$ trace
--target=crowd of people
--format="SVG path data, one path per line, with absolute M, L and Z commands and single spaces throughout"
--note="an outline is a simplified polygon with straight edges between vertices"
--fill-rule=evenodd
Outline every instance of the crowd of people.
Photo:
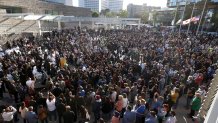
M 161 123 L 174 123 L 178 122 L 175 110 L 179 103 L 181 97 L 185 95 L 187 101 L 185 107 L 190 110 L 188 117 L 192 118 L 200 108 L 203 99 L 206 95 L 207 89 L 217 68 L 218 52 L 217 37 L 212 35 L 205 35 L 181 34 L 180 36 L 175 32 L 164 29 L 145 28 L 128 30 L 107 30 L 101 29 L 97 30 L 83 29 L 79 28 L 57 31 L 53 31 L 42 36 L 24 38 L 6 43 L 4 48 L 2 47 L 0 54 L 0 99 L 3 101 L 7 92 L 14 103 L 1 105 L 1 116 L 4 123 L 13 123 L 19 120 L 25 123 L 72 123 L 76 122 L 85 123 Z

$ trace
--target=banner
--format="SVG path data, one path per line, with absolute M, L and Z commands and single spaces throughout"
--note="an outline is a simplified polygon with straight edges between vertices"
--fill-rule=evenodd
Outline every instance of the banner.
M 186 25 L 192 22 L 196 23 L 196 22 L 200 20 L 200 16 L 195 16 L 197 17 L 193 17 L 182 22 L 182 25 Z

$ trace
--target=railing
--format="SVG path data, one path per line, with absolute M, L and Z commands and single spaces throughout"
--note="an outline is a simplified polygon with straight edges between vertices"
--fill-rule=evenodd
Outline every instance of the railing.
M 199 122 L 210 123 L 218 123 L 218 121 L 216 122 L 215 121 L 217 120 L 218 114 L 218 92 L 217 94 L 218 88 L 218 70 L 216 70 L 216 74 L 214 74 L 214 78 L 212 80 L 208 89 L 208 91 L 205 97 L 202 102 L 202 105 L 198 113 L 197 117 L 199 121 Z

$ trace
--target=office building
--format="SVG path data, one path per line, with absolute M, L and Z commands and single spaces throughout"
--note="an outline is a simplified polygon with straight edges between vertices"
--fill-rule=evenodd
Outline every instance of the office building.
M 123 0 L 108 0 L 108 9 L 110 9 L 110 11 L 114 12 L 118 12 L 123 9 Z
M 186 2 L 186 0 L 167 0 L 167 6 L 170 7 L 176 7 L 177 5 L 184 6 Z M 188 4 L 196 2 L 196 3 L 201 1 L 203 0 L 187 0 L 187 4 Z M 218 0 L 211 0 L 211 2 L 216 2 L 214 3 L 218 2 Z M 209 1 L 210 0 L 208 0 L 208 1 Z
M 70 6 L 75 6 L 73 2 L 75 0 L 65 0 L 65 5 Z
M 144 13 L 145 12 L 149 13 L 150 12 L 153 10 L 158 10 L 162 7 L 159 7 L 147 6 L 147 4 L 139 5 L 129 4 L 127 7 L 128 17 L 132 17 L 130 18 L 134 17 L 138 17 Z
M 78 4 L 79 2 L 79 7 L 82 7 L 91 9 L 91 11 L 100 12 L 102 12 L 100 11 L 107 8 L 107 0 L 79 0 Z
M 0 0 L 0 9 L 6 10 L 6 13 L 26 13 L 43 14 L 59 15 L 76 16 L 80 16 L 78 17 L 85 16 L 91 16 L 92 11 L 91 13 L 90 9 L 78 7 L 68 6 L 64 5 L 65 1 L 66 0 L 19 0 L 19 2 L 16 1 L 18 0 Z
M 118 12 L 123 9 L 123 0 L 79 0 L 79 7 L 81 7 L 90 8 L 92 11 L 101 12 L 101 10 L 108 9 L 112 12 Z

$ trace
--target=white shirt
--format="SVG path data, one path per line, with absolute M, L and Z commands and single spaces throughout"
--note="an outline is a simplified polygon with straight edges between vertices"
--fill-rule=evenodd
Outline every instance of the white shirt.
M 177 120 L 175 116 L 174 117 L 170 116 L 169 116 L 166 121 L 165 123 L 176 123 Z
M 21 113 L 21 117 L 24 118 L 25 118 L 26 114 L 28 110 L 29 109 L 25 107 L 23 110 L 20 106 L 19 111 Z
M 13 116 L 14 114 L 17 110 L 15 108 L 11 106 L 12 110 L 12 112 L 4 112 L 3 111 L 2 116 L 4 120 L 5 121 L 12 121 L 13 120 Z
M 34 89 L 34 81 L 31 80 L 27 80 L 26 83 L 26 85 L 30 88 Z
M 13 81 L 13 76 L 11 74 L 7 74 L 7 78 L 9 81 Z
M 116 91 L 112 91 L 114 92 L 111 94 L 111 101 L 114 102 L 116 101 L 117 92 Z
M 126 108 L 128 104 L 128 98 L 123 98 L 123 108 Z
M 49 111 L 54 111 L 56 108 L 55 104 L 56 100 L 55 98 L 52 100 L 50 102 L 48 98 L 46 101 L 46 103 Z

